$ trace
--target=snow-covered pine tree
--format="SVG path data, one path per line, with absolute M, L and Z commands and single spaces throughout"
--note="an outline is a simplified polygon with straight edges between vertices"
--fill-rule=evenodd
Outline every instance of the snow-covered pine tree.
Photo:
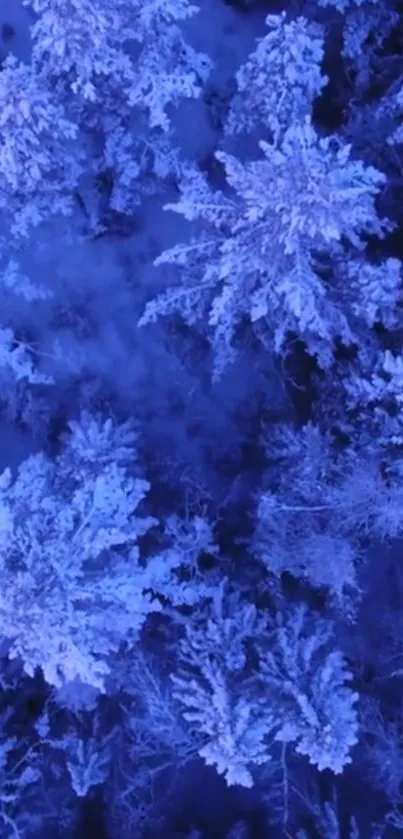
M 295 743 L 297 753 L 308 757 L 310 762 L 321 771 L 328 769 L 339 775 L 351 761 L 350 752 L 358 739 L 358 716 L 356 706 L 359 696 L 348 685 L 354 676 L 347 668 L 340 650 L 331 648 L 332 625 L 328 621 L 310 615 L 305 605 L 299 605 L 279 627 L 269 648 L 264 642 L 261 646 L 260 677 L 270 699 L 273 715 L 279 727 L 275 739 L 283 743 Z
M 127 642 L 136 636 L 148 613 L 159 606 L 147 591 L 151 580 L 141 566 L 137 540 L 155 524 L 154 519 L 136 514 L 136 509 L 148 491 L 149 484 L 141 478 L 131 476 L 125 461 L 118 462 L 123 441 L 127 445 L 127 434 L 100 420 L 83 417 L 82 422 L 71 428 L 71 439 L 58 460 L 52 461 L 42 454 L 34 455 L 22 463 L 15 479 L 7 469 L 1 477 L 1 534 L 0 552 L 3 583 L 1 598 L 1 633 L 9 642 L 8 656 L 20 658 L 27 673 L 32 676 L 37 668 L 41 668 L 48 683 L 57 686 L 75 678 L 101 689 L 108 670 L 107 659 L 123 640 Z M 78 473 L 68 449 L 75 451 L 84 426 L 91 445 Z M 109 443 L 108 456 L 95 461 L 91 459 L 92 450 L 101 453 L 105 440 Z
M 184 36 L 180 25 L 199 10 L 187 0 L 176 2 L 169 0 L 99 0 L 55 0 L 26 0 L 38 17 L 32 28 L 33 50 L 32 63 L 50 86 L 58 91 L 80 129 L 88 147 L 88 166 L 94 178 L 111 180 L 109 200 L 111 209 L 127 213 L 141 195 L 155 187 L 154 179 L 180 174 L 178 151 L 170 134 L 170 109 L 184 98 L 199 96 L 211 66 L 209 59 L 192 48 Z
M 231 104 L 225 130 L 231 134 L 270 130 L 275 142 L 279 142 L 285 131 L 294 124 L 303 122 L 311 113 L 313 101 L 321 92 L 327 82 L 327 78 L 321 71 L 324 54 L 323 31 L 319 25 L 309 22 L 302 17 L 289 21 L 284 11 L 281 15 L 270 15 L 265 19 L 269 32 L 265 37 L 259 40 L 255 51 L 250 54 L 247 61 L 236 74 L 237 90 Z
M 179 647 L 177 670 L 171 676 L 174 687 L 173 695 L 183 708 L 183 717 L 196 730 L 198 739 L 202 742 L 199 754 L 207 764 L 215 766 L 219 774 L 223 775 L 228 785 L 239 785 L 249 788 L 253 786 L 253 768 L 270 761 L 271 757 L 268 739 L 274 728 L 276 720 L 272 713 L 271 703 L 250 690 L 251 679 L 248 675 L 247 644 L 252 638 L 256 639 L 264 631 L 266 620 L 253 605 L 228 592 L 224 581 L 218 588 L 208 616 L 200 610 L 187 624 Z
M 209 328 L 215 355 L 215 374 L 217 378 L 235 354 L 237 328 L 244 321 L 264 321 L 275 352 L 283 352 L 289 333 L 299 336 L 324 368 L 331 362 L 334 340 L 339 337 L 346 345 L 354 340 L 348 320 L 349 312 L 343 311 L 337 290 L 321 281 L 318 254 L 323 253 L 329 261 L 344 238 L 360 250 L 363 234 L 382 234 L 385 227 L 376 214 L 375 197 L 386 179 L 382 173 L 354 158 L 350 147 L 333 138 L 320 138 L 308 118 L 304 124 L 292 126 L 285 132 L 281 144 L 261 142 L 262 158 L 246 163 L 220 151 L 216 156 L 225 169 L 228 186 L 227 192 L 213 191 L 201 174 L 193 168 L 182 182 L 182 196 L 178 203 L 165 208 L 178 213 L 193 223 L 196 234 L 188 243 L 175 246 L 158 257 L 155 265 L 171 265 L 172 286 L 148 304 L 139 324 L 143 325 L 163 315 L 179 313 L 189 325 L 202 321 Z
M 16 239 L 27 236 L 32 229 L 54 214 L 68 214 L 72 211 L 73 194 L 83 171 L 80 147 L 77 141 L 77 126 L 67 118 L 64 108 L 51 90 L 31 66 L 21 63 L 12 55 L 5 60 L 0 72 L 0 207 L 6 227 L 6 238 L 0 236 L 0 249 L 10 248 L 9 233 Z

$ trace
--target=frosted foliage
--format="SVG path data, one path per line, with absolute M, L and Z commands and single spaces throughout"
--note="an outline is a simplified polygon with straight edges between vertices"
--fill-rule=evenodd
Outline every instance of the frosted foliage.
M 350 750 L 357 741 L 358 719 L 355 705 L 359 697 L 347 686 L 352 676 L 346 668 L 341 653 L 336 650 L 328 650 L 332 629 L 330 624 L 321 619 L 313 620 L 309 618 L 305 607 L 301 606 L 295 610 L 285 625 L 279 628 L 273 650 L 262 655 L 260 670 L 262 681 L 271 695 L 277 695 L 278 714 L 282 720 L 275 738 L 285 743 L 290 742 L 295 743 L 297 752 L 308 757 L 310 762 L 321 771 L 329 769 L 336 774 L 342 773 L 344 767 L 351 762 Z
M 59 460 L 63 466 L 64 472 L 69 472 L 76 478 L 83 478 L 92 473 L 96 474 L 102 467 L 110 465 L 112 452 L 115 465 L 121 467 L 133 466 L 137 459 L 136 447 L 137 435 L 133 423 L 129 422 L 118 425 L 110 418 L 104 421 L 100 415 L 94 415 L 86 411 L 82 411 L 78 419 L 69 423 L 69 430 L 64 439 L 64 447 Z
M 385 401 L 396 406 L 400 410 L 403 400 L 402 392 L 403 380 L 403 358 L 399 355 L 394 355 L 389 349 L 379 354 L 370 368 L 371 372 L 370 377 L 361 376 L 352 377 L 346 381 L 346 388 L 350 398 L 350 406 L 355 406 Z
M 22 463 L 14 481 L 7 469 L 1 477 L 1 504 L 0 559 L 3 584 L 0 599 L 1 634 L 10 642 L 9 656 L 21 658 L 26 672 L 32 676 L 36 667 L 41 668 L 48 683 L 57 686 L 76 678 L 101 689 L 108 670 L 107 658 L 123 642 L 135 638 L 149 612 L 160 608 L 149 593 L 150 581 L 146 565 L 140 561 L 137 539 L 154 524 L 154 520 L 136 515 L 136 510 L 149 488 L 147 481 L 131 477 L 126 469 L 114 461 L 115 452 L 111 447 L 109 462 L 92 463 L 90 457 L 83 469 L 76 474 L 67 468 L 65 452 L 53 463 L 40 453 Z M 99 439 L 108 437 L 108 430 L 99 428 Z
M 30 229 L 54 213 L 70 213 L 72 200 L 71 194 L 76 186 L 82 171 L 75 141 L 77 130 L 75 126 L 67 119 L 61 106 L 55 102 L 49 90 L 27 64 L 19 64 L 15 57 L 9 56 L 4 62 L 0 75 L 0 207 L 8 220 L 13 235 L 27 235 Z
M 343 54 L 355 64 L 360 73 L 359 84 L 361 85 L 362 81 L 369 82 L 370 60 L 370 50 L 380 47 L 399 20 L 399 15 L 379 4 L 375 2 L 367 2 L 361 6 L 353 6 L 347 13 L 343 34 Z M 371 44 L 368 48 L 367 40 Z
M 343 836 L 346 839 L 364 839 L 364 835 L 359 828 L 356 820 L 353 816 L 349 821 L 349 825 L 345 824 L 345 820 L 339 815 L 338 809 L 337 795 L 334 794 L 332 802 L 325 802 L 321 809 L 317 805 L 315 812 L 317 828 L 324 839 L 342 839 Z M 304 831 L 298 831 L 296 839 L 309 839 L 308 834 Z M 376 830 L 370 834 L 370 839 L 381 839 L 380 833 Z
M 166 597 L 168 592 L 171 603 L 177 606 L 181 605 L 192 606 L 203 598 L 212 598 L 216 585 L 215 579 L 210 585 L 204 573 L 199 569 L 198 560 L 202 554 L 218 555 L 218 547 L 215 543 L 211 525 L 204 519 L 198 516 L 183 519 L 173 514 L 164 521 L 164 534 L 168 545 L 149 561 L 149 570 L 155 569 L 153 589 L 154 593 L 159 593 L 162 597 Z
M 365 320 L 368 327 L 373 327 L 377 322 L 389 329 L 395 328 L 399 321 L 399 307 L 401 300 L 401 287 L 402 263 L 398 259 L 390 258 L 379 264 L 375 264 L 362 260 L 349 260 L 346 266 L 346 279 L 351 290 L 350 294 L 352 309 L 355 315 Z
M 385 181 L 383 173 L 351 157 L 351 146 L 342 144 L 332 138 L 319 138 L 310 121 L 306 120 L 304 125 L 290 128 L 285 134 L 281 148 L 277 151 L 267 143 L 260 143 L 267 160 L 262 163 L 251 164 L 251 173 L 267 185 L 274 211 L 279 215 L 281 222 L 281 240 L 287 253 L 292 253 L 302 238 L 313 247 L 326 247 L 346 236 L 354 245 L 359 246 L 361 236 L 366 233 L 382 233 L 382 226 L 376 214 L 374 200 Z M 264 206 L 263 189 L 252 191 L 247 181 L 244 186 L 250 215 L 259 220 L 265 217 L 267 211 Z M 269 189 L 272 182 L 276 183 L 276 190 Z
M 188 666 L 193 667 L 197 670 L 203 662 L 214 660 L 223 672 L 232 673 L 241 672 L 246 665 L 246 646 L 249 640 L 261 634 L 266 628 L 266 618 L 260 615 L 257 609 L 253 604 L 245 602 L 236 594 L 227 592 L 225 580 L 216 588 L 207 620 L 203 613 L 199 620 L 196 614 L 186 628 L 186 634 L 181 644 L 182 661 Z
M 137 14 L 137 31 L 134 37 L 141 45 L 136 64 L 136 76 L 129 90 L 129 103 L 147 110 L 151 127 L 159 127 L 166 131 L 169 126 L 169 119 L 165 111 L 169 104 L 177 104 L 182 97 L 186 98 L 199 96 L 204 82 L 208 75 L 212 66 L 210 59 L 205 55 L 196 52 L 184 39 L 180 27 L 176 25 L 176 21 L 185 20 L 198 12 L 198 7 L 185 0 L 146 0 L 136 0 L 130 5 L 135 6 Z
M 355 527 L 365 534 L 372 534 L 378 539 L 387 540 L 394 539 L 401 534 L 403 525 L 403 493 L 401 479 L 393 480 L 392 469 L 387 480 L 382 473 L 383 465 L 378 453 L 378 460 L 369 458 L 367 451 L 358 463 L 355 469 L 346 475 L 342 488 L 344 499 L 344 508 L 341 512 L 345 515 L 351 530 Z M 397 476 L 399 473 L 399 459 L 396 458 L 395 464 Z M 382 438 L 378 441 L 382 447 Z
M 399 86 L 397 93 L 389 98 L 387 102 L 387 111 L 391 111 L 396 117 L 398 125 L 390 135 L 387 141 L 390 146 L 403 143 L 403 126 L 402 122 L 403 100 L 403 87 Z
M 234 783 L 248 787 L 253 785 L 253 766 L 269 762 L 274 741 L 295 744 L 296 752 L 306 756 L 320 771 L 329 769 L 338 775 L 350 761 L 350 750 L 357 740 L 358 721 L 355 706 L 358 696 L 347 686 L 352 677 L 346 668 L 341 653 L 331 647 L 332 625 L 327 621 L 309 616 L 305 607 L 301 606 L 290 613 L 285 624 L 281 617 L 272 631 L 251 605 L 231 596 L 223 600 L 223 588 L 215 605 L 215 614 L 208 620 L 200 620 L 200 625 L 188 623 L 180 647 L 179 672 L 171 676 L 174 686 L 174 696 L 184 708 L 183 717 L 207 738 L 199 753 L 207 763 L 215 765 L 230 786 Z M 253 647 L 259 658 L 257 674 L 251 677 L 248 653 Z M 238 654 L 226 657 L 227 651 L 235 650 L 234 643 L 238 636 Z M 203 645 L 202 628 L 206 631 Z
M 85 798 L 93 787 L 105 782 L 108 776 L 111 756 L 107 748 L 102 749 L 96 738 L 84 739 L 78 736 L 76 732 L 70 730 L 58 744 L 66 754 L 66 763 L 74 792 L 80 798 Z
M 41 374 L 36 367 L 28 346 L 16 340 L 13 331 L 8 328 L 4 328 L 0 327 L 0 369 L 3 368 L 12 374 L 13 378 L 18 381 L 24 379 L 33 384 L 50 384 L 52 380 L 48 376 Z
M 5 267 L 1 272 L 0 277 L 0 285 L 9 292 L 18 295 L 27 301 L 32 302 L 38 300 L 45 300 L 52 297 L 52 292 L 44 287 L 42 287 L 33 282 L 28 276 L 24 274 L 19 265 L 14 259 L 9 259 Z
M 190 325 L 205 318 L 212 328 L 217 377 L 234 356 L 234 339 L 237 326 L 246 318 L 254 322 L 264 319 L 272 331 L 274 350 L 281 351 L 288 332 L 293 331 L 303 338 L 312 354 L 317 355 L 323 367 L 332 359 L 329 349 L 338 335 L 347 345 L 354 339 L 338 301 L 317 276 L 313 251 L 331 250 L 344 236 L 359 248 L 362 234 L 375 233 L 382 235 L 383 227 L 376 214 L 374 200 L 385 179 L 381 173 L 357 160 L 351 159 L 351 146 L 343 146 L 330 138 L 319 138 L 310 122 L 304 124 L 288 129 L 279 148 L 262 142 L 263 159 L 244 164 L 229 154 L 217 153 L 217 158 L 225 167 L 227 180 L 233 191 L 233 198 L 211 190 L 199 172 L 189 172 L 182 185 L 182 197 L 176 205 L 167 205 L 167 209 L 177 212 L 193 223 L 196 219 L 204 224 L 205 232 L 185 245 L 178 245 L 163 253 L 156 261 L 156 265 L 169 264 L 177 268 L 172 272 L 181 282 L 150 302 L 140 323 L 145 324 L 160 316 L 179 312 Z
M 383 355 L 382 364 L 383 373 L 385 374 L 385 391 L 389 397 L 393 396 L 399 406 L 403 406 L 403 359 L 402 355 L 395 356 L 388 350 L 386 350 Z
M 248 700 L 246 672 L 246 643 L 262 632 L 265 622 L 258 614 L 255 606 L 244 602 L 235 595 L 227 594 L 224 582 L 217 591 L 210 617 L 207 622 L 202 618 L 186 625 L 186 634 L 180 645 L 180 674 L 171 676 L 174 686 L 174 696 L 184 709 L 183 715 L 205 738 L 205 744 L 198 753 L 208 765 L 215 765 L 218 772 L 224 776 L 228 785 L 238 784 L 250 788 L 254 782 L 249 768 L 270 761 L 266 739 L 274 727 L 273 718 L 264 703 L 254 699 Z
M 123 96 L 130 105 L 139 107 L 148 113 L 151 126 L 166 129 L 170 126 L 165 107 L 183 97 L 199 95 L 202 83 L 211 67 L 207 57 L 197 53 L 187 44 L 177 23 L 195 14 L 199 9 L 185 0 L 175 3 L 164 0 L 56 0 L 27 0 L 39 15 L 39 20 L 31 27 L 34 44 L 33 57 L 35 62 L 51 79 L 68 80 L 71 91 L 92 102 L 99 101 L 104 106 L 104 87 L 101 82 L 106 79 L 112 83 L 116 95 Z
M 99 698 L 99 692 L 97 688 L 82 682 L 77 679 L 65 683 L 57 689 L 55 689 L 53 694 L 56 705 L 78 716 L 81 712 L 91 712 L 95 710 L 97 706 Z M 43 725 L 40 721 L 39 726 Z
M 334 601 L 345 610 L 350 597 L 358 592 L 357 569 L 360 562 L 362 538 L 395 538 L 402 529 L 402 495 L 399 485 L 394 486 L 383 479 L 380 459 L 371 455 L 364 442 L 362 452 L 335 455 L 330 443 L 315 427 L 308 425 L 298 434 L 290 429 L 272 439 L 268 449 L 268 457 L 275 455 L 281 464 L 281 477 L 274 477 L 278 486 L 275 492 L 265 491 L 258 502 L 256 528 L 252 542 L 256 556 L 264 562 L 270 572 L 280 576 L 284 571 L 305 579 L 316 588 L 326 588 Z
M 338 332 L 344 328 L 335 310 L 326 320 L 326 303 L 322 286 L 315 273 L 309 253 L 304 247 L 293 255 L 286 255 L 280 241 L 280 222 L 270 205 L 270 195 L 261 189 L 261 178 L 250 176 L 252 164 L 246 168 L 232 159 L 226 158 L 226 164 L 232 177 L 237 169 L 240 198 L 237 202 L 231 201 L 219 193 L 211 193 L 198 177 L 187 180 L 184 185 L 184 195 L 180 203 L 169 208 L 181 213 L 191 222 L 197 214 L 216 229 L 183 246 L 177 246 L 162 254 L 157 261 L 158 265 L 166 263 L 177 266 L 182 284 L 170 288 L 159 297 L 149 303 L 140 324 L 144 325 L 160 316 L 179 312 L 189 325 L 205 318 L 212 329 L 212 340 L 215 353 L 215 376 L 219 377 L 228 363 L 234 359 L 233 341 L 237 326 L 245 317 L 254 322 L 267 318 L 273 330 L 276 351 L 281 350 L 287 331 L 292 329 L 307 336 L 312 333 L 328 340 L 336 321 Z M 259 195 L 267 195 L 267 214 L 264 220 L 251 216 L 248 204 L 253 188 L 259 189 Z M 254 184 L 249 194 L 246 187 Z M 243 190 L 248 202 L 243 201 Z
M 318 25 L 309 23 L 302 17 L 288 23 L 284 14 L 277 16 L 267 16 L 266 23 L 270 31 L 264 38 L 259 41 L 256 49 L 237 73 L 237 92 L 232 103 L 226 128 L 229 133 L 247 132 L 263 126 L 269 127 L 277 140 L 286 129 L 297 121 L 303 121 L 310 112 L 313 101 L 320 93 L 328 78 L 322 74 L 320 69 L 324 54 L 322 30 Z
M 319 5 L 325 7 L 334 7 L 338 12 L 344 13 L 352 8 L 362 6 L 372 2 L 376 2 L 376 0 L 318 0 Z
M 96 164 L 96 170 L 100 173 L 106 170 L 113 171 L 114 175 L 112 190 L 108 203 L 112 209 L 129 215 L 133 213 L 133 207 L 143 201 L 145 196 L 158 192 L 161 187 L 161 181 L 171 177 L 177 179 L 181 177 L 182 165 L 179 150 L 174 144 L 173 130 L 162 130 L 156 127 L 152 131 L 142 115 L 134 117 L 135 112 L 121 103 L 121 93 L 112 90 L 110 100 L 107 105 L 107 113 L 100 113 L 101 131 L 105 138 L 105 142 L 102 154 Z M 137 129 L 128 131 L 126 126 L 135 124 Z M 164 115 L 164 127 L 168 128 Z
M 3 711 L 0 717 L 1 734 L 0 745 L 0 814 L 1 836 L 5 839 L 18 839 L 25 834 L 28 824 L 25 820 L 24 805 L 27 801 L 29 794 L 38 795 L 40 778 L 40 773 L 36 761 L 36 756 L 34 750 L 27 747 L 24 750 L 24 742 L 14 737 L 7 737 L 6 733 L 9 721 L 9 713 Z
M 356 565 L 358 558 L 353 536 L 358 526 L 360 497 L 345 490 L 340 477 L 344 470 L 347 474 L 347 464 L 340 465 L 336 463 L 327 441 L 315 427 L 308 425 L 297 435 L 294 430 L 285 428 L 271 442 L 267 454 L 274 450 L 282 465 L 282 471 L 277 492 L 264 492 L 258 502 L 256 527 L 253 540 L 256 556 L 262 560 L 270 572 L 278 576 L 287 571 L 295 576 L 304 578 L 314 587 L 327 589 L 337 604 L 342 605 L 347 597 L 357 588 Z M 368 511 L 368 495 L 364 502 Z
M 261 498 L 257 511 L 258 523 L 254 541 L 256 554 L 265 564 L 269 572 L 279 577 L 285 572 L 304 578 L 315 588 L 325 588 L 337 604 L 342 605 L 352 592 L 357 589 L 357 580 L 356 567 L 358 558 L 356 548 L 343 533 L 332 532 L 332 527 L 327 533 L 319 514 L 307 507 L 282 509 L 274 497 L 268 494 Z
M 274 720 L 258 706 L 241 697 L 235 698 L 229 690 L 223 673 L 212 664 L 205 663 L 201 669 L 202 682 L 188 681 L 179 677 L 171 676 L 175 686 L 175 695 L 179 702 L 185 707 L 184 718 L 206 736 L 206 744 L 198 752 L 208 765 L 214 765 L 219 773 L 223 775 L 228 785 L 239 785 L 245 787 L 253 787 L 253 778 L 248 767 L 268 762 L 270 758 L 265 739 L 274 727 Z
M 354 410 L 358 409 L 369 417 L 372 438 L 375 433 L 378 449 L 395 445 L 400 447 L 403 443 L 403 355 L 394 355 L 389 349 L 377 354 L 375 358 L 367 359 L 363 353 L 361 359 L 361 369 L 357 369 L 349 376 L 343 382 L 347 396 L 347 403 L 349 408 Z
M 389 145 L 393 145 L 395 144 L 399 145 L 403 144 L 403 124 L 402 124 L 392 133 L 388 139 L 388 141 Z
M 71 91 L 91 101 L 96 101 L 101 92 L 94 81 L 99 77 L 113 76 L 116 81 L 126 82 L 131 76 L 131 63 L 129 57 L 123 52 L 122 47 L 126 41 L 134 37 L 134 32 L 128 25 L 132 3 L 128 0 L 25 0 L 25 5 L 31 6 L 39 17 L 30 30 L 33 41 L 33 65 L 51 80 L 63 79 L 68 81 Z

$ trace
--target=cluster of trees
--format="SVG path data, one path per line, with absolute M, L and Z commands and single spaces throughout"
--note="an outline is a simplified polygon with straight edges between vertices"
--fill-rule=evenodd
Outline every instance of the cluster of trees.
M 315 0 L 282 4 L 250 0 L 229 10 L 221 0 L 210 0 L 201 10 L 187 0 L 23 0 L 29 11 L 31 48 L 24 62 L 10 52 L 0 68 L 0 409 L 3 434 L 23 434 L 31 453 L 24 458 L 7 445 L 0 482 L 0 835 L 6 839 L 95 835 L 115 839 L 254 839 L 389 839 L 403 831 L 403 575 L 401 562 L 403 494 L 403 357 L 402 353 L 403 9 L 399 0 Z M 210 30 L 229 21 L 244 56 L 230 82 Z M 208 153 L 189 153 L 201 125 Z M 257 36 L 251 52 L 243 47 L 251 23 Z M 217 805 L 206 815 L 206 797 Z

